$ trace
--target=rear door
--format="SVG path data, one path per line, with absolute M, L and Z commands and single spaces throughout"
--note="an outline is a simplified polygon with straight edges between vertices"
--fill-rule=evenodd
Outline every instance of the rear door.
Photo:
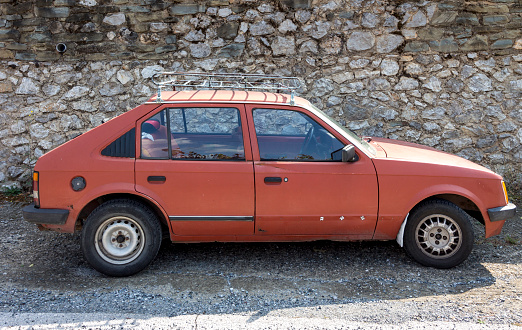
M 370 239 L 375 229 L 378 209 L 378 190 L 376 173 L 371 160 L 358 150 L 359 160 L 351 163 L 341 162 L 341 150 L 347 143 L 335 131 L 331 130 L 318 118 L 302 109 L 285 106 L 261 106 L 247 105 L 251 134 L 256 186 L 256 235 L 308 235 L 335 238 Z
M 253 166 L 250 146 L 245 114 L 244 105 L 222 106 L 200 104 L 187 106 L 165 105 L 152 115 L 137 122 L 137 132 L 141 135 L 140 154 L 136 161 L 136 190 L 150 196 L 161 204 L 169 216 L 173 234 L 178 235 L 199 237 L 204 236 L 252 235 L 254 230 L 254 187 Z

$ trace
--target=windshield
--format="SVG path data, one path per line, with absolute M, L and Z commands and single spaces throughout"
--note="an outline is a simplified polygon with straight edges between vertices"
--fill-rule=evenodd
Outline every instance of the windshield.
M 375 156 L 376 154 L 376 149 L 365 140 L 360 137 L 350 130 L 342 125 L 336 120 L 325 113 L 309 102 L 311 107 L 325 117 L 330 121 L 330 125 L 340 129 L 340 130 L 348 135 L 347 138 L 352 142 L 356 141 L 358 146 L 363 148 L 370 153 Z

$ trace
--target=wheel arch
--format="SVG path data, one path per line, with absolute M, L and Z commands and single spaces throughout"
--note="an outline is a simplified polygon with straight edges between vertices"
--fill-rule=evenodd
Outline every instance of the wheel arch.
M 433 200 L 445 200 L 456 205 L 473 218 L 480 222 L 481 224 L 485 226 L 485 220 L 483 215 L 480 209 L 474 201 L 467 197 L 459 194 L 453 193 L 444 193 L 440 194 L 435 194 L 431 196 L 425 198 L 419 201 L 412 207 L 410 209 L 404 219 L 397 234 L 396 240 L 399 245 L 403 248 L 404 233 L 404 229 L 406 224 L 408 220 L 409 214 L 426 202 Z
M 438 199 L 445 200 L 454 204 L 463 210 L 474 219 L 478 220 L 481 224 L 485 224 L 484 218 L 480 209 L 474 201 L 467 197 L 459 194 L 451 193 L 446 193 L 442 194 L 436 194 L 419 201 L 415 206 L 410 209 L 409 214 L 415 209 L 425 202 L 432 200 Z
M 167 219 L 164 212 L 158 204 L 146 197 L 129 193 L 112 193 L 97 197 L 86 204 L 79 213 L 76 220 L 75 229 L 77 231 L 81 231 L 84 222 L 92 211 L 102 204 L 108 201 L 118 199 L 125 199 L 135 201 L 140 203 L 144 205 L 150 209 L 160 220 L 161 224 L 163 228 L 168 230 L 169 226 Z

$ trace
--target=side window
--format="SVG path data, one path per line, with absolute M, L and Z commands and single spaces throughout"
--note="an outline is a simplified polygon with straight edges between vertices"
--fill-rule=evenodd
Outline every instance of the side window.
M 169 108 L 148 119 L 142 125 L 142 157 L 164 159 L 169 157 L 169 146 L 171 159 L 196 160 L 245 160 L 240 116 L 238 108 Z
M 168 134 L 168 130 L 166 125 L 167 111 L 164 110 L 143 122 L 141 126 L 141 158 L 164 159 L 168 159 L 169 153 L 169 142 L 167 138 Z
M 312 161 L 339 161 L 340 152 L 336 152 L 345 146 L 325 129 L 308 116 L 302 113 L 296 111 L 273 109 L 255 109 L 253 113 L 254 123 L 259 147 L 259 151 L 261 160 L 289 160 Z
M 172 159 L 178 159 L 224 160 L 244 160 L 245 158 L 241 123 L 239 110 L 235 108 L 170 108 L 170 123 L 173 139 L 176 143 L 172 148 Z

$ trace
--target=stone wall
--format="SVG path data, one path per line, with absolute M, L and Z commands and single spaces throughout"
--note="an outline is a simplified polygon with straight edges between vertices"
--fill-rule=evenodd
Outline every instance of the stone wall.
M 270 1 L 224 0 L 188 2 L 151 0 L 40 0 L 26 1 L 0 0 L 0 184 L 9 185 L 26 182 L 30 176 L 31 166 L 40 155 L 109 118 L 135 107 L 156 92 L 149 78 L 158 70 L 187 71 L 215 71 L 282 74 L 301 77 L 306 84 L 300 94 L 359 134 L 396 138 L 424 144 L 459 155 L 485 165 L 501 173 L 520 177 L 522 165 L 522 29 L 522 2 L 517 0 L 463 1 L 341 0 L 288 0 Z

